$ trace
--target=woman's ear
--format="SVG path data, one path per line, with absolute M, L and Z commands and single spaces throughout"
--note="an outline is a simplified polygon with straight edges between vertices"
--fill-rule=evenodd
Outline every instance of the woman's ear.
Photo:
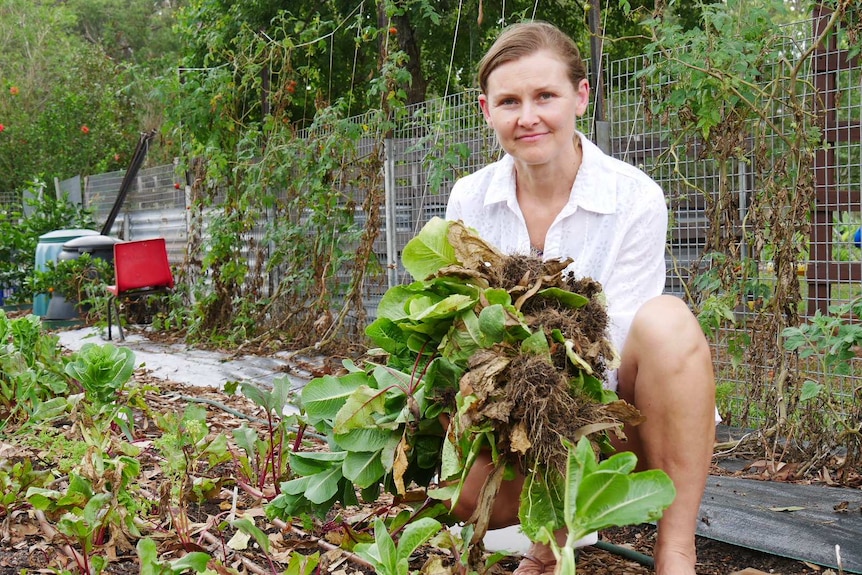
M 578 84 L 576 88 L 577 101 L 576 106 L 576 116 L 580 117 L 586 112 L 589 102 L 590 87 L 587 79 L 582 79 Z
M 485 94 L 480 94 L 478 98 L 479 104 L 486 122 L 493 129 L 493 125 L 491 121 L 489 109 L 489 105 L 487 97 Z

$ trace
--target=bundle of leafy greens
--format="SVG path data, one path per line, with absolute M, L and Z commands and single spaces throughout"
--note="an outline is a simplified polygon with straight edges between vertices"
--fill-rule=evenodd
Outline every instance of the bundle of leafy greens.
M 427 487 L 436 477 L 442 486 L 427 491 L 434 499 L 456 501 L 471 465 L 482 450 L 491 450 L 496 467 L 486 482 L 474 521 L 473 543 L 482 541 L 499 484 L 514 469 L 526 475 L 520 515 L 525 532 L 535 541 L 564 526 L 572 527 L 577 486 L 585 483 L 583 473 L 601 471 L 602 481 L 623 479 L 612 496 L 597 499 L 603 519 L 595 520 L 596 510 L 573 531 L 601 528 L 606 517 L 620 525 L 621 517 L 607 512 L 632 498 L 635 482 L 626 477 L 635 465 L 628 457 L 596 463 L 594 451 L 607 441 L 609 432 L 621 433 L 622 424 L 639 424 L 639 412 L 602 387 L 602 377 L 618 365 L 618 357 L 606 335 L 608 319 L 601 286 L 595 281 L 562 273 L 572 260 L 546 261 L 526 256 L 502 254 L 461 223 L 436 218 L 428 222 L 402 253 L 404 266 L 417 281 L 388 289 L 379 305 L 376 319 L 365 331 L 376 346 L 362 367 L 346 360 L 346 374 L 313 379 L 302 391 L 300 406 L 308 423 L 329 438 L 328 453 L 294 452 L 289 459 L 296 478 L 281 484 L 281 495 L 268 505 L 268 514 L 287 517 L 303 512 L 326 513 L 334 503 L 357 503 L 356 486 L 365 501 L 375 500 L 382 489 L 403 495 L 411 484 Z M 655 518 L 667 504 L 669 479 L 649 477 L 647 504 L 631 522 Z M 571 478 L 574 464 L 583 475 Z

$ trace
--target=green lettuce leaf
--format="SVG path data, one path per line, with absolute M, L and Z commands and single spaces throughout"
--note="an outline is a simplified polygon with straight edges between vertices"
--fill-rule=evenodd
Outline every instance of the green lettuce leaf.
M 427 223 L 417 235 L 406 244 L 402 253 L 402 261 L 405 268 L 414 279 L 425 279 L 437 273 L 441 268 L 458 263 L 455 257 L 455 252 L 448 240 L 448 234 L 449 222 L 440 218 L 435 217 Z

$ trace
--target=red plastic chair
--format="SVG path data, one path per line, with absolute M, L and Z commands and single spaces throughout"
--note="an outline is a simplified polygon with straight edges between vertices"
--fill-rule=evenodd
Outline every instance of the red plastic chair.
M 115 243 L 114 251 L 115 284 L 106 288 L 110 295 L 108 299 L 108 340 L 112 339 L 112 308 L 116 313 L 116 318 L 121 340 L 125 340 L 117 300 L 121 297 L 134 297 L 170 291 L 174 286 L 174 280 L 170 267 L 167 254 L 165 238 L 149 239 Z

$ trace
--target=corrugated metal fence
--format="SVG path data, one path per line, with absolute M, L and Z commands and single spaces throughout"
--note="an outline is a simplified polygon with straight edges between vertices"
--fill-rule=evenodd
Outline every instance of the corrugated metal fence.
M 188 236 L 187 205 L 184 177 L 173 164 L 141 169 L 108 235 L 126 240 L 133 240 L 160 237 L 166 238 L 172 263 L 182 263 L 186 248 L 186 241 Z M 106 221 L 118 195 L 125 172 L 117 171 L 85 177 L 84 192 L 84 205 L 92 210 L 95 221 L 100 226 Z

